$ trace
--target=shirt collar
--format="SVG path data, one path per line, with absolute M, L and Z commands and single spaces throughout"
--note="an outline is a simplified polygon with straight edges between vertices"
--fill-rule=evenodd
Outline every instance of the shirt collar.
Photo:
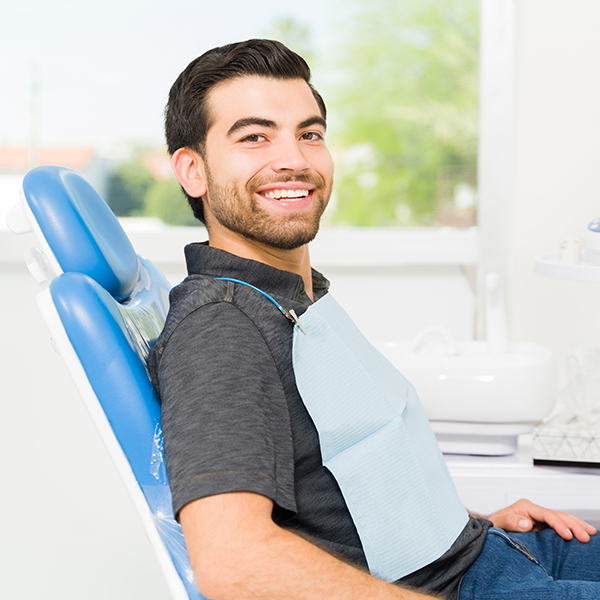
M 277 269 L 261 262 L 239 257 L 226 251 L 208 246 L 208 242 L 188 244 L 185 248 L 185 256 L 189 275 L 199 275 L 217 277 L 229 277 L 249 283 L 270 294 L 276 294 L 296 301 L 304 291 L 303 277 L 294 273 Z M 312 268 L 313 288 L 315 299 L 322 297 L 327 291 L 329 287 L 329 281 L 320 273 Z

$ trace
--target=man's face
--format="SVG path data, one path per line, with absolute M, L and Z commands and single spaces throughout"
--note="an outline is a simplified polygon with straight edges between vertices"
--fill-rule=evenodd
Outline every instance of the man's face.
M 208 104 L 213 123 L 208 132 L 205 149 L 204 164 L 208 189 L 204 199 L 209 234 L 213 234 L 216 228 L 224 228 L 244 241 L 257 242 L 271 247 L 288 250 L 302 246 L 314 238 L 318 230 L 320 218 L 329 201 L 333 176 L 333 161 L 324 141 L 325 124 L 311 90 L 303 80 L 280 80 L 258 77 L 237 78 L 218 86 L 209 93 Z

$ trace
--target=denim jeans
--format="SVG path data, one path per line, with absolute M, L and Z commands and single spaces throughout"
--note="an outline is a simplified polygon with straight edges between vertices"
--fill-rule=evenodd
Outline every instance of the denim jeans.
M 581 543 L 576 540 L 565 541 L 550 528 L 537 533 L 508 533 L 492 527 L 489 531 L 483 551 L 467 573 L 461 585 L 460 600 L 558 600 L 562 599 L 577 600 L 600 600 L 600 532 L 592 537 L 589 543 Z

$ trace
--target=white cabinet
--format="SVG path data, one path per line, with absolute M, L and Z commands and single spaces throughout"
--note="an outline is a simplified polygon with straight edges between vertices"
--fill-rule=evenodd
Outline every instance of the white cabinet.
M 490 514 L 511 504 L 521 498 L 526 498 L 545 507 L 566 511 L 592 522 L 596 526 L 600 525 L 600 469 L 565 467 L 547 467 L 533 466 L 530 447 L 520 447 L 516 454 L 504 457 L 484 457 L 449 455 L 444 456 L 463 503 L 470 512 L 485 515 Z

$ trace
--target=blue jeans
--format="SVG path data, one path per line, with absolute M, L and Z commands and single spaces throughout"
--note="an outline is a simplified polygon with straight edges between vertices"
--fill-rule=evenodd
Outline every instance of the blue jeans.
M 600 532 L 592 537 L 590 542 L 586 544 L 574 540 L 566 542 L 551 529 L 546 529 L 538 533 L 508 533 L 492 527 L 489 531 L 484 548 L 480 556 L 468 571 L 461 585 L 460 600 L 558 600 L 562 599 L 577 600 L 600 600 Z

